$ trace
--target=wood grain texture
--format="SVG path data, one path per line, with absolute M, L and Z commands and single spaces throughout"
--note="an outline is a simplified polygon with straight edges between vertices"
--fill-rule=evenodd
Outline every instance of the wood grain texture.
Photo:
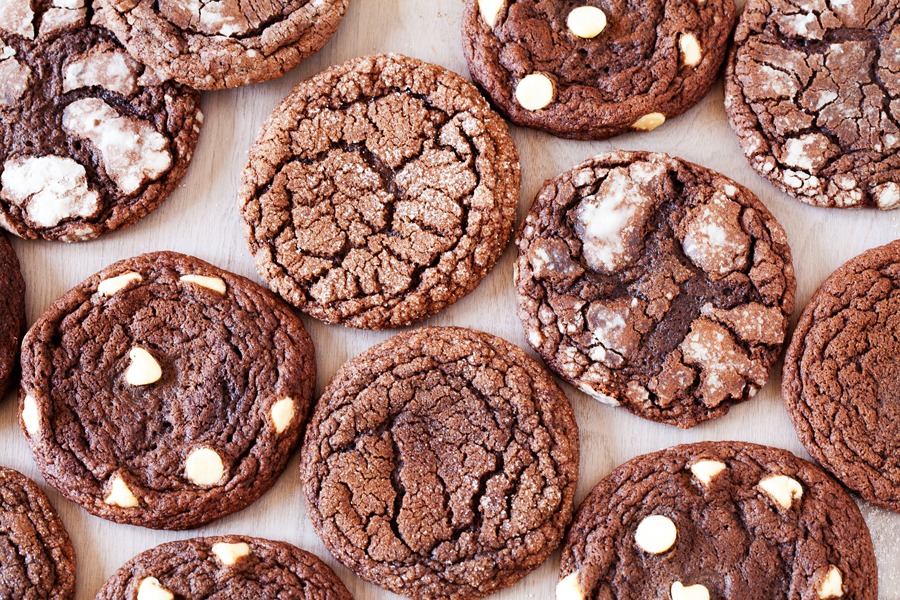
M 149 251 L 176 249 L 260 282 L 244 241 L 236 201 L 237 183 L 250 145 L 274 106 L 298 83 L 329 66 L 360 55 L 392 51 L 433 62 L 467 76 L 458 29 L 464 0 L 352 0 L 343 24 L 327 47 L 281 79 L 238 89 L 203 93 L 203 109 L 206 119 L 192 166 L 175 194 L 156 211 L 136 225 L 90 242 L 75 245 L 14 239 L 27 284 L 27 315 L 29 324 L 67 290 L 114 261 Z M 521 156 L 523 183 L 517 223 L 521 221 L 542 183 L 598 152 L 615 148 L 662 151 L 722 172 L 754 191 L 785 227 L 792 247 L 798 281 L 796 317 L 816 288 L 834 269 L 863 251 L 900 237 L 900 212 L 824 210 L 804 205 L 775 189 L 750 169 L 725 118 L 721 80 L 698 106 L 649 133 L 624 135 L 605 142 L 564 141 L 540 132 L 512 128 Z M 92 516 L 47 487 L 37 472 L 17 422 L 14 397 L 11 393 L 0 407 L 0 464 L 19 470 L 38 481 L 60 513 L 70 533 L 78 556 L 77 600 L 91 600 L 107 578 L 131 556 L 164 542 L 202 535 L 242 534 L 287 541 L 315 553 L 333 567 L 357 600 L 399 598 L 360 580 L 333 560 L 313 532 L 306 513 L 295 456 L 274 488 L 249 508 L 195 531 L 174 533 L 117 525 Z M 771 381 L 754 400 L 737 406 L 726 416 L 686 431 L 640 419 L 623 410 L 601 405 L 570 386 L 563 386 L 574 407 L 581 432 L 582 468 L 577 503 L 612 469 L 632 457 L 689 441 L 737 439 L 780 447 L 806 458 L 780 401 L 780 362 Z M 454 325 L 483 330 L 528 348 L 515 313 L 512 280 L 514 248 L 510 245 L 494 270 L 471 295 L 420 325 Z M 328 325 L 303 317 L 318 353 L 318 393 L 342 363 L 398 331 L 365 332 Z M 880 595 L 883 600 L 900 600 L 900 516 L 861 501 L 861 508 L 872 532 L 880 568 Z M 499 600 L 554 597 L 559 555 L 556 551 L 544 565 L 511 588 L 490 597 Z

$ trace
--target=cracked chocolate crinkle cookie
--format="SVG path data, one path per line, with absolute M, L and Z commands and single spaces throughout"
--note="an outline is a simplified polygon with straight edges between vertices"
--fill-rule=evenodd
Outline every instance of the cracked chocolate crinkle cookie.
M 204 600 L 210 598 L 277 600 L 353 600 L 352 596 L 331 568 L 314 555 L 287 543 L 245 536 L 224 536 L 190 539 L 166 543 L 141 553 L 121 567 L 100 589 L 95 600 L 119 600 L 126 597 L 141 600 Z
M 872 206 L 886 210 L 900 207 L 900 0 L 844 0 L 827 3 L 823 0 L 749 0 L 737 29 L 726 71 L 726 110 L 750 165 L 779 188 L 803 202 L 817 206 L 842 208 Z
M 357 356 L 338 371 L 319 400 L 304 442 L 301 466 L 312 524 L 332 555 L 363 578 L 386 589 L 417 599 L 477 599 L 510 585 L 540 565 L 558 545 L 571 518 L 578 473 L 579 453 L 578 431 L 570 404 L 551 376 L 521 350 L 496 336 L 457 328 L 425 328 L 401 334 Z
M 99 4 L 77 0 L 0 0 L 0 167 L 0 225 L 18 236 L 75 242 L 92 239 L 104 233 L 132 225 L 157 207 L 171 194 L 184 175 L 197 142 L 203 118 L 199 92 L 162 79 L 155 72 L 136 62 L 104 27 L 105 15 Z
M 832 274 L 815 293 L 804 310 L 795 329 L 784 362 L 782 397 L 800 440 L 811 455 L 850 489 L 869 501 L 893 511 L 900 512 L 900 411 L 900 290 L 900 240 L 871 250 L 851 260 Z
M 120 261 L 86 280 L 53 304 L 31 328 L 23 341 L 19 419 L 35 460 L 48 483 L 93 514 L 117 522 L 156 528 L 181 529 L 193 528 L 248 506 L 272 486 L 301 438 L 315 382 L 314 350 L 300 320 L 285 303 L 257 284 L 192 257 L 170 252 L 158 252 Z
M 4 234 L 0 233 L 0 402 L 4 398 L 18 367 L 17 363 L 22 337 L 25 332 L 26 323 L 25 304 L 25 284 L 18 259 L 12 246 Z
M 109 25 L 133 56 L 170 78 L 192 87 L 205 90 L 230 88 L 278 78 L 323 47 L 336 31 L 345 13 L 349 0 L 280 0 L 269 2 L 243 2 L 239 0 L 105 0 L 109 7 Z
M 28 599 L 71 600 L 75 593 L 75 553 L 65 528 L 46 496 L 35 483 L 15 470 L 0 467 L 0 598 L 12 600 Z
M 520 176 L 518 154 L 503 120 L 493 112 L 471 83 L 444 68 L 399 55 L 381 55 L 354 59 L 303 82 L 276 108 L 251 149 L 239 194 L 244 232 L 260 274 L 276 292 L 303 311 L 325 322 L 366 329 L 404 326 L 430 316 L 471 292 L 491 269 L 508 243 L 519 197 Z
M 543 185 L 517 236 L 518 255 L 515 272 L 518 313 L 530 344 L 560 376 L 600 402 L 624 406 L 641 417 L 687 428 L 726 413 L 733 404 L 751 399 L 768 380 L 772 365 L 779 356 L 793 308 L 796 283 L 785 232 L 754 194 L 719 173 L 660 153 L 613 151 L 595 157 Z
M 581 504 L 568 533 L 561 561 L 556 600 L 647 600 L 766 600 L 777 598 L 812 600 L 876 600 L 878 596 L 877 566 L 870 534 L 857 506 L 839 484 L 814 465 L 784 450 L 740 442 L 705 442 L 679 446 L 632 459 L 603 479 Z
M 649 131 L 698 103 L 709 91 L 724 59 L 735 18 L 734 0 L 564 0 L 467 0 L 463 23 L 463 46 L 471 76 L 506 116 L 516 124 L 541 129 L 563 138 L 604 139 L 629 131 Z

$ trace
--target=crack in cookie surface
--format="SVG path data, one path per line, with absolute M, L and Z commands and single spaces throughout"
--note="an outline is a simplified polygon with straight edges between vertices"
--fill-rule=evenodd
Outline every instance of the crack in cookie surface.
M 621 151 L 601 154 L 544 185 L 517 235 L 516 283 L 518 312 L 529 342 L 558 374 L 586 393 L 608 404 L 621 404 L 642 417 L 686 427 L 726 413 L 732 404 L 752 398 L 765 383 L 781 348 L 794 301 L 795 280 L 785 233 L 764 206 L 746 189 L 710 170 L 660 154 Z
M 350 361 L 335 375 L 320 400 L 306 438 L 301 465 L 313 524 L 332 554 L 362 577 L 395 592 L 422 598 L 477 598 L 509 585 L 539 565 L 556 546 L 570 517 L 578 470 L 578 434 L 570 405 L 550 377 L 519 349 L 493 336 L 454 328 L 426 328 L 397 336 Z
M 887 210 L 900 207 L 900 73 L 900 3 L 857 0 L 830 5 L 810 0 L 780 0 L 769 2 L 750 1 L 737 30 L 726 73 L 726 106 L 731 122 L 741 141 L 742 150 L 753 168 L 784 191 L 811 205 L 842 208 L 872 206 Z
M 252 149 L 240 193 L 245 234 L 261 275 L 288 301 L 323 321 L 373 329 L 400 326 L 425 318 L 469 293 L 490 270 L 506 245 L 518 200 L 519 158 L 503 123 L 468 83 L 446 70 L 393 54 L 353 60 L 300 85 L 275 111 Z

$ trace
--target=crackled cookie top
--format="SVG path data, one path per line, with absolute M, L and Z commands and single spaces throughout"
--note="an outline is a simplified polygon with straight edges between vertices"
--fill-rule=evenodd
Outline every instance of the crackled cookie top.
M 172 82 L 164 82 L 156 73 L 136 62 L 103 26 L 105 13 L 83 0 L 58 0 L 29 4 L 29 0 L 4 0 L 0 5 L 0 124 L 0 226 L 24 238 L 42 238 L 71 242 L 89 240 L 109 231 L 131 225 L 156 208 L 175 189 L 190 162 L 203 119 L 199 93 Z
M 0 467 L 0 597 L 11 600 L 72 600 L 75 592 L 75 554 L 67 532 L 46 496 L 34 482 L 14 470 Z
M 628 131 L 650 131 L 696 104 L 708 92 L 725 57 L 727 41 L 734 23 L 735 9 L 733 0 L 626 0 L 620 1 L 598 0 L 467 0 L 463 23 L 463 45 L 472 79 L 487 93 L 502 112 L 516 124 L 543 129 L 561 137 L 584 139 L 603 139 Z
M 206 0 L 199 2 L 184 0 L 106 0 L 109 7 L 109 25 L 133 56 L 160 72 L 164 76 L 199 89 L 218 89 L 235 87 L 273 79 L 279 77 L 322 48 L 336 31 L 345 13 L 349 0 L 280 0 L 272 2 L 245 3 L 238 0 Z
M 457 600 L 482 597 L 515 582 L 542 563 L 561 540 L 571 514 L 578 473 L 579 448 L 577 428 L 569 402 L 549 375 L 520 349 L 492 335 L 455 328 L 424 328 L 396 336 L 353 359 L 338 371 L 320 398 L 305 438 L 301 465 L 312 523 L 332 555 L 369 582 L 412 598 Z
M 114 521 L 155 528 L 182 529 L 195 527 L 247 506 L 273 485 L 299 441 L 315 382 L 314 350 L 301 322 L 286 304 L 258 285 L 192 257 L 162 251 L 120 261 L 88 279 L 52 305 L 27 334 L 23 343 L 19 417 L 34 458 L 49 484 L 92 513 Z
M 586 600 L 592 598 L 626 600 L 666 599 L 677 600 L 767 600 L 778 598 L 813 600 L 876 600 L 878 596 L 877 566 L 869 532 L 856 504 L 837 482 L 813 465 L 783 450 L 740 442 L 705 442 L 675 447 L 636 458 L 619 467 L 599 483 L 583 502 L 567 535 L 561 561 L 556 600 Z
M 900 240 L 868 251 L 848 262 L 830 276 L 813 296 L 800 317 L 785 358 L 782 396 L 801 442 L 815 459 L 852 490 L 867 500 L 900 513 L 900 456 L 897 451 L 900 441 L 900 365 L 896 362 L 900 352 Z
M 288 301 L 320 320 L 368 329 L 403 326 L 431 315 L 472 291 L 493 266 L 507 244 L 519 197 L 519 157 L 502 119 L 492 111 L 471 84 L 443 68 L 395 54 L 358 58 L 301 83 L 275 110 L 251 150 L 239 193 L 246 237 L 261 276 Z
M 12 246 L 4 234 L 0 233 L 0 402 L 5 396 L 8 388 L 12 381 L 12 376 L 17 367 L 20 344 L 25 331 L 26 322 L 25 307 L 25 284 L 18 259 Z
M 126 597 L 141 600 L 205 600 L 211 598 L 256 598 L 263 600 L 352 600 L 352 596 L 331 568 L 314 555 L 287 543 L 245 536 L 228 536 L 196 538 L 163 544 L 142 553 L 129 561 L 110 577 L 98 593 L 94 600 L 119 600 Z
M 795 280 L 785 232 L 762 203 L 749 191 L 714 171 L 661 154 L 619 151 L 600 154 L 543 185 L 517 236 L 518 254 L 515 277 L 518 311 L 529 342 L 555 372 L 584 392 L 605 403 L 624 406 L 640 416 L 686 428 L 726 413 L 732 404 L 751 399 L 768 380 L 771 367 L 779 355 L 794 304 Z
M 752 168 L 781 189 L 806 203 L 826 207 L 850 207 L 873 206 L 886 210 L 900 207 L 900 15 L 899 0 L 845 0 L 827 3 L 822 0 L 750 0 L 740 20 L 726 73 L 726 110 Z

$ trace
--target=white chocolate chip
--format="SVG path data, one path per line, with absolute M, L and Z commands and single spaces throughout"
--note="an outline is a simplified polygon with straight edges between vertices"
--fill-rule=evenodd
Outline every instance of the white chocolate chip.
M 699 584 L 685 587 L 679 582 L 674 582 L 671 588 L 671 594 L 672 600 L 709 600 L 710 596 L 709 592 L 705 586 Z
M 138 63 L 123 50 L 111 50 L 98 47 L 94 47 L 86 54 L 79 57 L 66 65 L 64 74 L 63 87 L 63 93 L 76 89 L 98 85 L 107 90 L 129 96 L 137 91 L 137 81 Z
M 651 113 L 643 116 L 634 123 L 632 124 L 632 128 L 645 131 L 651 131 L 665 122 L 665 116 L 661 113 Z
M 830 598 L 843 597 L 842 575 L 839 569 L 831 565 L 827 573 L 816 589 L 819 598 L 823 600 Z
M 111 479 L 110 492 L 104 500 L 106 504 L 118 506 L 124 508 L 131 508 L 139 505 L 139 501 L 134 495 L 122 478 L 117 474 Z
M 99 204 L 99 194 L 89 189 L 85 168 L 73 159 L 48 155 L 43 157 L 22 156 L 6 161 L 0 180 L 0 197 L 24 209 L 28 218 L 40 227 L 53 227 L 64 219 L 75 217 L 89 217 L 97 211 Z
M 142 277 L 139 273 L 129 272 L 118 276 L 102 280 L 98 286 L 97 291 L 104 296 L 111 296 L 127 286 L 132 281 L 141 281 Z
M 584 596 L 579 580 L 579 572 L 575 571 L 564 578 L 556 585 L 556 600 L 583 600 Z
M 274 404 L 271 409 L 270 413 L 276 432 L 280 434 L 289 426 L 293 419 L 295 414 L 294 402 L 290 397 L 286 397 Z
M 764 492 L 777 504 L 783 509 L 786 510 L 790 508 L 794 499 L 801 499 L 803 491 L 801 484 L 792 478 L 782 475 L 771 475 L 762 479 L 757 486 Z
M 605 28 L 608 21 L 605 14 L 601 9 L 591 6 L 583 6 L 574 9 L 569 14 L 567 18 L 567 25 L 571 32 L 579 37 L 587 39 L 593 38 L 600 34 Z
M 673 521 L 667 517 L 660 515 L 652 515 L 642 520 L 635 533 L 635 540 L 639 547 L 646 552 L 653 554 L 660 554 L 671 548 L 675 543 L 677 536 L 677 530 Z
M 482 18 L 492 30 L 495 26 L 497 17 L 503 5 L 504 0 L 478 0 L 478 4 Z
M 233 565 L 241 558 L 250 554 L 250 546 L 246 543 L 229 543 L 219 542 L 212 546 L 212 551 L 223 565 Z
M 117 110 L 98 98 L 84 98 L 68 105 L 63 112 L 63 129 L 80 138 L 91 141 L 100 153 L 105 171 L 123 193 L 130 194 L 136 192 L 144 183 L 154 180 L 167 170 L 173 162 L 168 149 L 169 143 L 153 124 L 145 120 L 132 117 L 120 116 Z
M 546 76 L 540 73 L 536 73 L 527 76 L 522 79 L 516 87 L 515 96 L 517 102 L 525 109 L 531 111 L 537 111 L 549 105 L 553 100 L 554 89 L 552 81 Z
M 149 352 L 141 348 L 135 347 L 129 353 L 131 363 L 125 374 L 125 380 L 130 384 L 136 386 L 147 385 L 156 382 L 161 378 L 162 372 L 158 363 Z
M 174 594 L 162 587 L 157 579 L 153 577 L 147 577 L 142 580 L 138 587 L 137 600 L 174 600 Z
M 187 478 L 198 485 L 205 486 L 210 486 L 219 482 L 222 478 L 224 474 L 224 468 L 222 460 L 218 453 L 211 449 L 207 448 L 199 448 L 191 453 L 188 457 L 185 463 L 185 469 Z
M 726 468 L 725 464 L 719 461 L 711 460 L 700 460 L 691 465 L 690 469 L 696 478 L 705 486 L 709 486 L 712 479 Z
M 689 66 L 695 66 L 702 60 L 702 52 L 697 38 L 692 33 L 688 33 L 681 36 L 679 43 L 682 53 L 682 60 L 684 65 Z
M 23 401 L 23 406 L 21 415 L 22 421 L 29 436 L 33 437 L 40 432 L 41 424 L 41 419 L 40 412 L 35 399 L 31 394 L 27 394 Z
M 194 275 L 185 275 L 180 278 L 181 281 L 194 284 L 211 289 L 219 293 L 224 294 L 226 291 L 226 285 L 224 281 L 217 277 Z

